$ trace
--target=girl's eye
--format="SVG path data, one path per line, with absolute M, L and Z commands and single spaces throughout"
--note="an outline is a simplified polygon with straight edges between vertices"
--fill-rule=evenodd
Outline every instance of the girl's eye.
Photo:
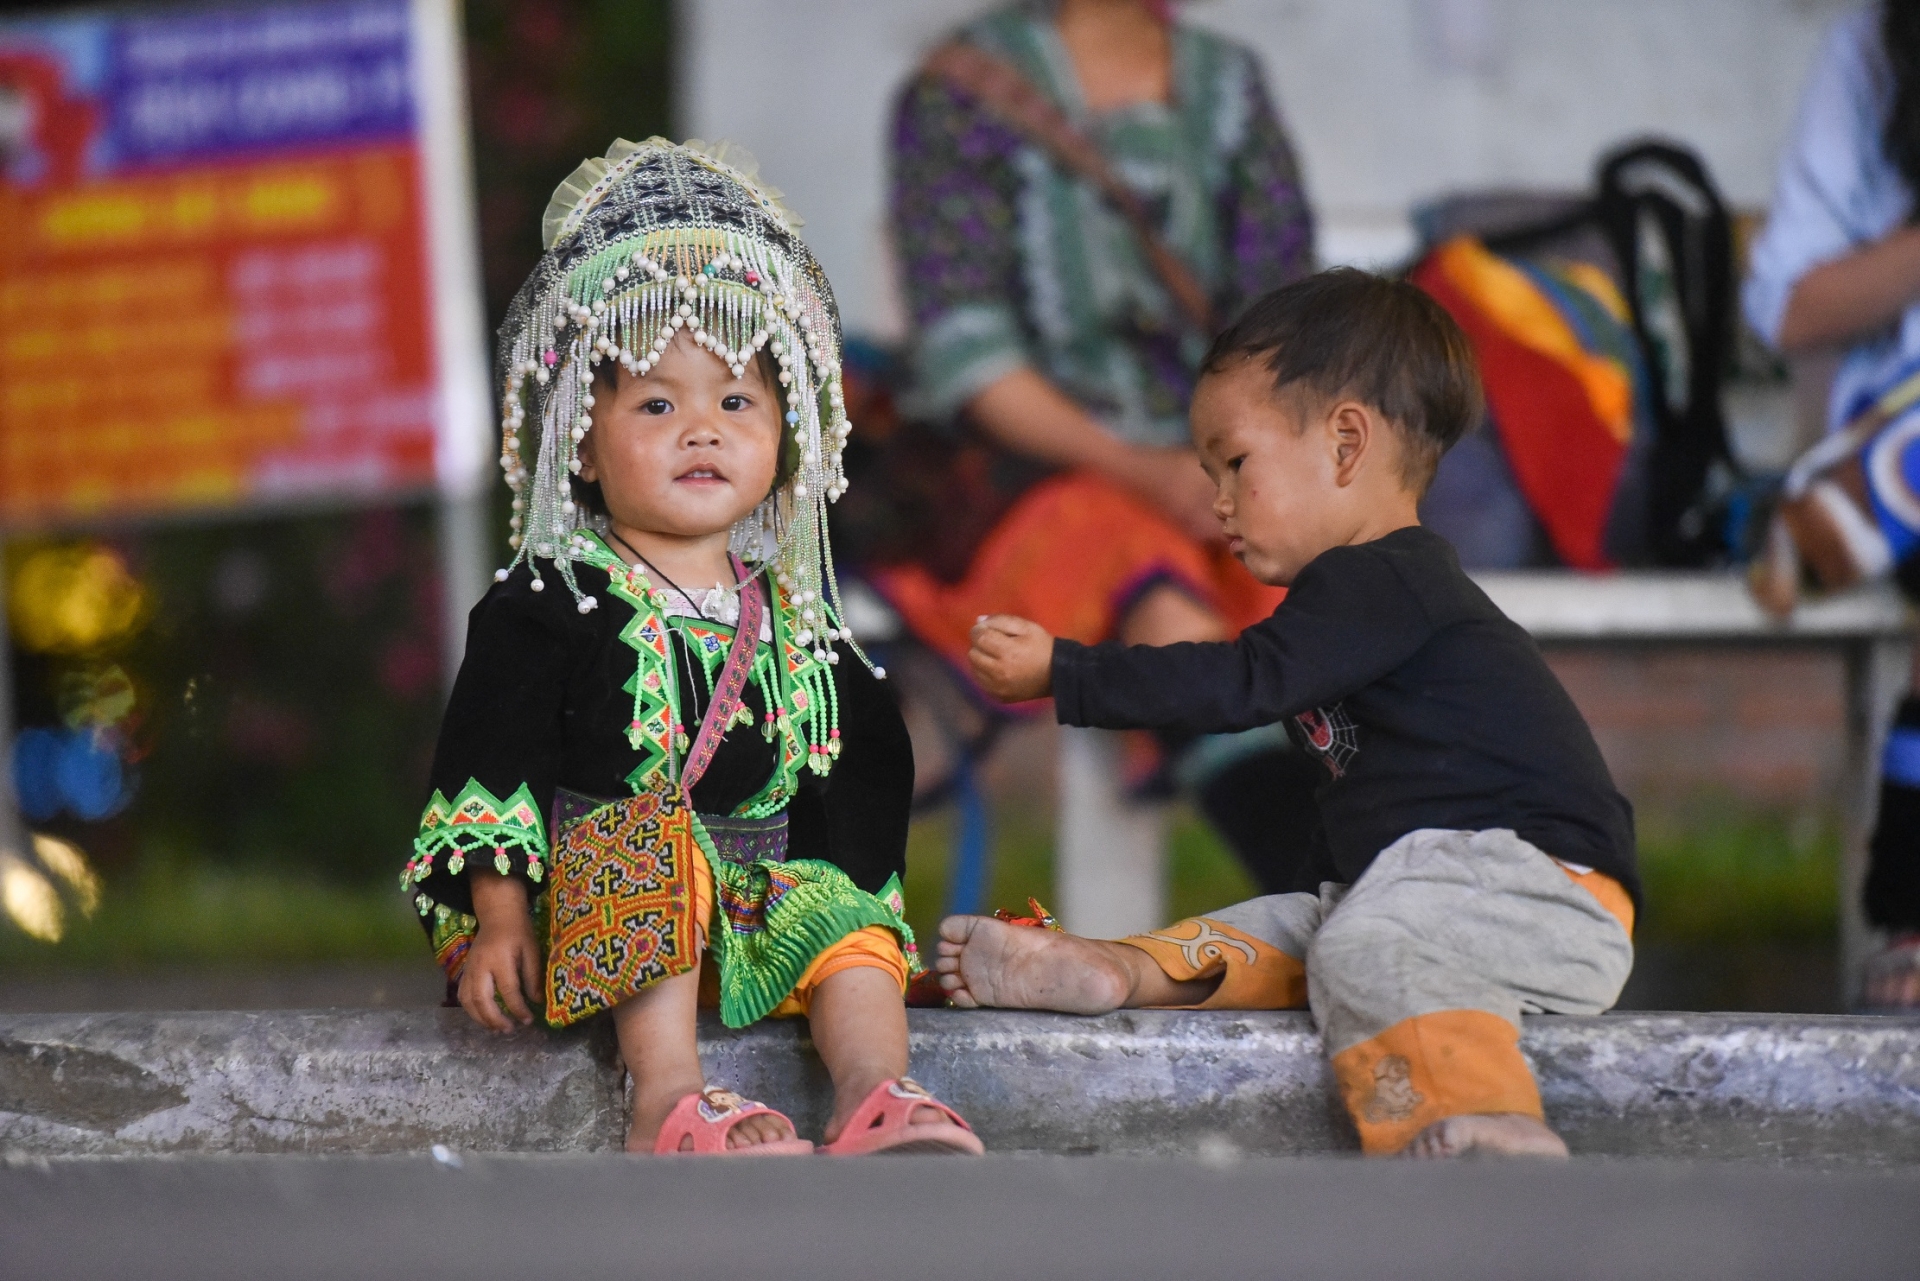
M 737 412 L 743 410 L 749 406 L 750 402 L 747 396 L 738 393 L 725 396 L 720 404 L 723 409 L 730 412 Z
M 1241 455 L 1231 459 L 1228 464 L 1229 470 L 1236 473 L 1240 471 L 1245 455 Z
M 663 415 L 672 412 L 672 404 L 665 399 L 655 398 L 644 402 L 640 407 L 641 412 L 650 415 Z

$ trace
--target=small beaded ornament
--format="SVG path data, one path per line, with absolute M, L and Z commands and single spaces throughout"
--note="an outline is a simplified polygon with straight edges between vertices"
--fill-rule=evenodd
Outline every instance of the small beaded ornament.
M 603 158 L 588 159 L 557 189 L 542 221 L 546 252 L 512 303 L 498 338 L 503 394 L 501 465 L 513 494 L 510 544 L 516 554 L 497 579 L 526 562 L 536 591 L 545 589 L 538 562 L 549 559 L 584 614 L 599 604 L 575 581 L 574 563 L 593 560 L 604 522 L 575 501 L 570 481 L 582 468 L 577 449 L 591 425 L 593 367 L 606 360 L 644 376 L 681 330 L 740 376 L 763 349 L 779 362 L 787 447 L 800 461 L 792 477 L 731 531 L 730 550 L 752 569 L 770 569 L 780 588 L 819 620 L 802 635 L 821 662 L 837 662 L 834 645 L 844 643 L 866 662 L 847 627 L 828 540 L 827 506 L 848 488 L 841 455 L 851 428 L 844 411 L 839 315 L 824 271 L 795 232 L 800 220 L 781 204 L 778 192 L 757 182 L 751 158 L 737 148 L 654 138 L 639 144 L 617 139 Z M 523 451 L 528 418 L 540 424 L 530 471 Z

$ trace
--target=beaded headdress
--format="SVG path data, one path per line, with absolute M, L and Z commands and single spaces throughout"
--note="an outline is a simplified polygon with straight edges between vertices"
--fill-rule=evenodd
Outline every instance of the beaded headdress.
M 593 550 L 585 532 L 604 533 L 604 520 L 576 502 L 570 481 L 581 470 L 578 448 L 592 422 L 594 366 L 608 360 L 644 376 L 680 329 L 739 376 L 764 348 L 778 360 L 787 456 L 798 456 L 795 473 L 731 531 L 731 552 L 755 569 L 768 568 L 799 605 L 814 604 L 823 622 L 810 638 L 822 660 L 835 641 L 850 641 L 831 560 L 825 507 L 848 487 L 841 456 L 849 431 L 841 381 L 841 335 L 837 309 L 824 271 L 794 231 L 800 221 L 780 203 L 778 192 L 757 182 L 751 159 L 736 148 L 653 138 L 639 144 L 617 139 L 603 158 L 588 159 L 557 189 L 542 221 L 546 251 L 511 305 L 499 333 L 499 363 L 504 382 L 501 465 L 514 495 L 511 544 L 516 555 L 499 577 L 525 561 L 541 590 L 539 559 L 550 560 L 585 614 L 597 604 L 575 581 L 573 566 Z M 529 475 L 522 434 L 529 417 L 539 424 Z

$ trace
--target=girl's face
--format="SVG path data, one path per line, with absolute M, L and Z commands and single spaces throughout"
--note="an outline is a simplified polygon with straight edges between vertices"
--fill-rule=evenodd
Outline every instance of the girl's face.
M 774 484 L 781 442 L 780 398 L 765 378 L 758 360 L 748 360 L 745 375 L 736 379 L 722 361 L 696 346 L 684 330 L 678 332 L 647 376 L 635 376 L 619 368 L 614 394 L 593 383 L 592 425 L 579 447 L 582 479 L 598 482 L 613 526 L 673 537 L 705 537 L 728 529 L 766 498 Z

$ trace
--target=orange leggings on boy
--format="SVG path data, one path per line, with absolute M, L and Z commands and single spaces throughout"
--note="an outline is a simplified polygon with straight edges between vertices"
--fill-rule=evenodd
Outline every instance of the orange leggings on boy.
M 1413 832 L 1384 851 L 1353 886 L 1324 885 L 1320 894 L 1269 895 L 1126 940 L 1177 982 L 1219 976 L 1219 986 L 1200 1009 L 1311 1009 L 1327 1046 L 1343 1098 L 1368 1154 L 1395 1153 L 1428 1125 L 1452 1115 L 1515 1112 L 1543 1120 L 1538 1086 L 1518 1048 L 1520 1013 L 1598 1014 L 1614 1004 L 1631 968 L 1633 904 L 1617 881 L 1554 859 L 1509 831 L 1426 831 Z

